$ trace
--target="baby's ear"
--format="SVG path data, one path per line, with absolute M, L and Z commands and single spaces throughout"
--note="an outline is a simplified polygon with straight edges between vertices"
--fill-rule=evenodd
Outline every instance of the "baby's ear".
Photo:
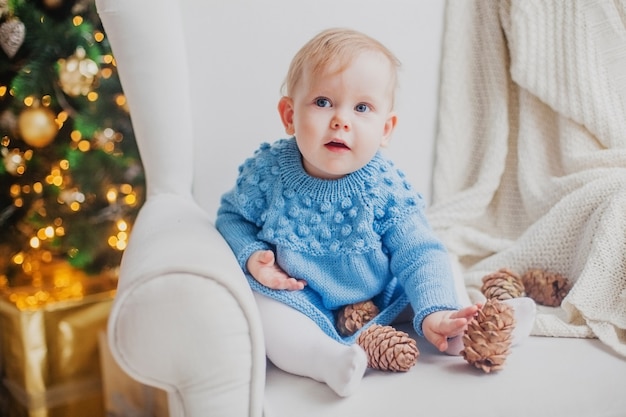
M 284 95 L 279 101 L 278 106 L 278 111 L 286 132 L 289 135 L 295 135 L 295 130 L 293 120 L 294 113 L 293 104 L 293 99 Z
M 392 135 L 397 123 L 397 116 L 395 112 L 391 112 L 388 117 L 385 123 L 383 133 L 383 137 L 381 143 L 381 147 L 386 147 L 389 143 L 391 139 Z

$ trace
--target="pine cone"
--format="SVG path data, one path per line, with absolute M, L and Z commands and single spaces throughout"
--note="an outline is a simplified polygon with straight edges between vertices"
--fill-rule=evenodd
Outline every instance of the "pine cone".
M 338 312 L 337 319 L 337 331 L 343 336 L 350 336 L 360 329 L 367 323 L 373 319 L 379 312 L 378 307 L 370 300 L 361 302 L 348 305 Z
M 492 371 L 502 369 L 505 361 L 510 352 L 511 334 L 515 324 L 513 309 L 508 305 L 494 299 L 489 299 L 484 305 L 475 318 L 470 321 L 463 337 L 464 348 L 460 353 L 468 363 L 488 373 Z
M 409 370 L 416 363 L 419 353 L 416 343 L 407 333 L 397 330 L 390 326 L 383 326 L 374 324 L 360 334 L 356 342 L 366 351 L 368 358 L 368 367 L 376 369 L 397 372 L 404 372 Z
M 501 268 L 501 269 L 493 273 L 487 275 L 482 278 L 483 284 L 481 288 L 481 291 L 487 299 L 492 299 L 503 300 L 525 296 L 524 289 L 520 276 L 506 268 Z
M 538 269 L 531 269 L 523 275 L 522 280 L 526 293 L 539 304 L 556 307 L 561 305 L 562 301 L 567 295 L 572 287 L 568 279 L 557 273 L 552 273 Z

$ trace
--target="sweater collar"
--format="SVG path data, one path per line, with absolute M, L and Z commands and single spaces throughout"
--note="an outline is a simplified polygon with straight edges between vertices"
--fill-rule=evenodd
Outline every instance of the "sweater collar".
M 285 145 L 279 154 L 279 162 L 282 181 L 286 189 L 290 189 L 298 193 L 305 193 L 315 200 L 328 201 L 336 201 L 349 196 L 362 193 L 364 189 L 369 189 L 377 186 L 381 173 L 387 170 L 388 166 L 379 151 L 369 163 L 360 169 L 341 178 L 332 180 L 313 177 L 306 172 L 302 163 L 302 156 L 297 146 L 295 138 L 290 138 L 284 142 Z

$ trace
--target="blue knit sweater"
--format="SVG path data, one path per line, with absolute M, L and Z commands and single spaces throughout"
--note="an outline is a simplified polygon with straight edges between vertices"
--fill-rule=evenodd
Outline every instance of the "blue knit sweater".
M 309 176 L 304 170 L 295 138 L 279 140 L 273 144 L 264 144 L 241 166 L 235 188 L 223 195 L 215 224 L 233 250 L 253 289 L 296 308 L 314 320 L 328 335 L 343 343 L 353 343 L 358 333 L 350 337 L 341 337 L 335 329 L 335 316 L 337 308 L 357 302 L 372 299 L 382 312 L 367 325 L 375 324 L 388 325 L 410 303 L 415 314 L 413 324 L 418 334 L 423 335 L 421 325 L 424 318 L 433 311 L 459 309 L 446 250 L 429 227 L 423 211 L 425 205 L 421 196 L 412 190 L 401 171 L 379 153 L 363 168 L 338 180 L 325 180 Z M 275 252 L 278 265 L 290 276 L 307 281 L 308 285 L 301 291 L 272 290 L 259 283 L 247 273 L 246 262 L 253 251 L 270 249 Z

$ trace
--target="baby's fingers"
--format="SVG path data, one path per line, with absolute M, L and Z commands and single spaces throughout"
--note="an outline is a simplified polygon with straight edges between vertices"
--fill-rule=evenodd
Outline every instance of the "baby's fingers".
M 468 323 L 468 319 L 462 318 L 456 318 L 450 319 L 444 321 L 441 326 L 441 332 L 447 337 L 453 337 L 458 335 L 464 331 Z
M 275 273 L 270 275 L 265 276 L 259 280 L 262 284 L 269 288 L 277 290 L 299 290 L 303 289 L 306 284 L 306 281 L 293 278 L 289 277 L 282 273 Z
M 293 278 L 288 278 L 285 282 L 285 288 L 282 289 L 294 291 L 297 290 L 302 290 L 306 285 L 306 281 Z
M 455 319 L 460 318 L 464 318 L 468 320 L 471 320 L 477 313 L 480 308 L 480 304 L 475 304 L 463 308 L 457 311 L 450 315 L 450 318 Z

